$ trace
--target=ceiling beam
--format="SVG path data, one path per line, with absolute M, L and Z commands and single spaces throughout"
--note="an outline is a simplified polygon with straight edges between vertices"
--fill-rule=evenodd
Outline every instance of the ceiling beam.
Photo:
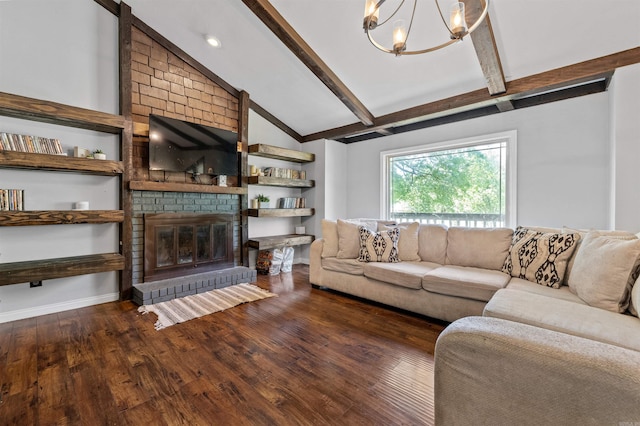
M 303 142 L 313 141 L 320 139 L 338 139 L 386 128 L 420 121 L 485 107 L 489 105 L 494 105 L 507 101 L 511 101 L 559 89 L 576 84 L 582 84 L 600 78 L 607 78 L 618 68 L 640 62 L 640 46 L 631 49 L 522 78 L 508 82 L 506 92 L 500 95 L 492 96 L 484 88 L 448 98 L 399 111 L 376 118 L 374 125 L 369 127 L 356 123 L 303 136 Z
M 500 94 L 506 92 L 506 85 L 503 70 L 497 49 L 489 15 L 488 14 L 485 18 L 470 36 L 477 56 L 486 81 L 489 92 L 492 95 Z M 465 3 L 465 15 L 467 23 L 472 23 L 476 21 L 481 14 L 485 6 L 485 0 L 467 0 Z
M 243 0 L 243 2 L 303 63 L 312 72 L 347 106 L 363 125 L 368 126 L 374 124 L 374 118 L 372 114 L 364 105 L 323 61 L 292 27 L 267 0 Z

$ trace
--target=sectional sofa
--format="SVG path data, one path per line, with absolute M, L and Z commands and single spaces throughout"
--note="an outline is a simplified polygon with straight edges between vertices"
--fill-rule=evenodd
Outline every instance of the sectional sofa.
M 445 425 L 492 424 L 594 424 L 631 425 L 640 424 L 640 321 L 637 310 L 640 305 L 640 284 L 635 285 L 640 268 L 640 240 L 631 233 L 621 232 L 519 227 L 515 230 L 505 228 L 477 229 L 405 223 L 398 226 L 388 222 L 362 219 L 347 221 L 323 221 L 323 237 L 312 243 L 310 257 L 310 280 L 313 285 L 329 288 L 450 322 L 437 341 L 435 357 L 435 412 L 437 424 Z

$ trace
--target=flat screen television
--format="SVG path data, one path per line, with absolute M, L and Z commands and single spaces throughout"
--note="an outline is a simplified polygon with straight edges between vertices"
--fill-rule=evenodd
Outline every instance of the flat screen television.
M 238 164 L 237 145 L 238 137 L 236 132 L 220 129 L 213 127 L 155 115 L 150 115 L 149 124 L 149 169 L 191 173 L 195 175 L 203 174 L 214 175 L 238 175 Z

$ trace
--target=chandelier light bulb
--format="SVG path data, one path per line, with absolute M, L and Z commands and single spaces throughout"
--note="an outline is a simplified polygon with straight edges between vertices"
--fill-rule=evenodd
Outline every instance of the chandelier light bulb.
M 363 23 L 363 27 L 371 29 L 376 28 L 378 22 L 379 14 L 379 9 L 376 8 L 377 4 L 377 0 L 366 0 L 365 5 L 364 19 Z
M 450 29 L 452 34 L 451 38 L 460 38 L 467 32 L 467 27 L 465 19 L 465 5 L 461 2 L 457 2 L 452 5 L 450 15 Z
M 398 20 L 394 22 L 393 33 L 393 49 L 396 54 L 400 53 L 406 49 L 406 42 L 407 32 L 404 20 Z

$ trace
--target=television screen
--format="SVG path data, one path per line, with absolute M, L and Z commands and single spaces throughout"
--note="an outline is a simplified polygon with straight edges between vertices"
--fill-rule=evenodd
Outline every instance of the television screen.
M 150 115 L 149 130 L 149 170 L 159 170 L 215 175 L 238 175 L 238 164 L 237 145 L 238 137 L 236 132 L 225 130 L 203 125 L 155 115 Z

